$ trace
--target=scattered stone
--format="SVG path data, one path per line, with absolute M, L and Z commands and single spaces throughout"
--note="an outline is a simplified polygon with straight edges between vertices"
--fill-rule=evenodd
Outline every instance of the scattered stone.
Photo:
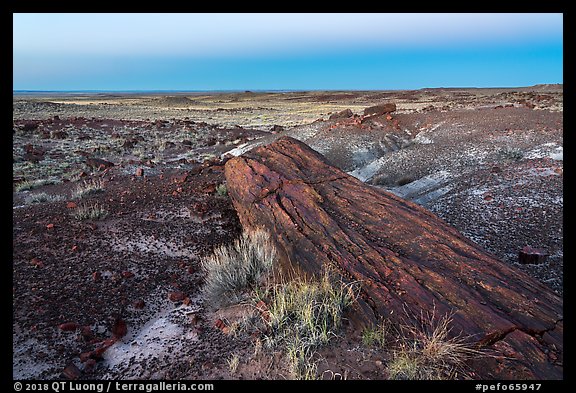
M 50 223 L 51 224 L 47 224 L 46 226 L 47 230 L 48 228 L 49 230 L 54 228 L 54 224 Z
M 394 103 L 384 103 L 386 104 L 382 104 L 366 108 L 364 111 L 364 116 L 376 116 L 396 111 L 396 104 Z
M 97 271 L 92 273 L 92 277 L 93 281 L 97 282 L 100 281 L 101 277 L 101 273 Z
M 85 341 L 89 341 L 94 338 L 94 334 L 91 329 L 90 326 L 84 326 L 80 328 L 80 333 L 85 340 Z
M 69 136 L 68 135 L 65 131 L 59 130 L 55 130 L 50 133 L 50 138 L 53 139 L 65 139 Z
M 169 300 L 173 302 L 177 302 L 182 301 L 186 298 L 186 295 L 182 292 L 171 292 L 169 295 Z
M 79 378 L 81 375 L 81 371 L 74 364 L 70 364 L 66 366 L 62 372 L 61 376 L 64 378 L 71 380 L 75 380 Z
M 59 325 L 59 329 L 63 331 L 75 331 L 78 327 L 78 325 L 76 323 L 72 322 L 68 322 Z
M 119 339 L 123 337 L 127 334 L 127 326 L 126 322 L 122 319 L 118 317 L 119 318 L 116 318 L 112 328 L 112 333 L 114 337 Z
M 137 168 L 135 174 L 136 176 L 141 177 L 144 175 L 144 169 L 142 168 Z
M 274 133 L 275 131 L 275 133 L 279 132 L 284 131 L 284 127 L 280 125 L 273 125 L 270 130 L 270 131 Z
M 145 303 L 144 300 L 141 299 L 134 302 L 133 305 L 136 309 L 143 309 L 145 307 Z
M 189 174 L 186 172 L 180 175 L 177 175 L 173 177 L 173 181 L 176 183 L 182 183 L 186 182 L 187 179 Z
M 33 122 L 27 122 L 22 126 L 22 130 L 25 131 L 32 131 L 37 129 L 38 128 L 38 124 Z
M 44 264 L 40 259 L 36 258 L 32 258 L 31 261 L 32 265 L 33 265 L 39 268 L 43 268 L 44 266 Z
M 103 159 L 92 157 L 86 158 L 85 163 L 85 164 L 94 169 L 98 169 L 99 170 L 109 168 L 114 166 L 114 163 L 111 162 Z
M 211 194 L 215 192 L 216 190 L 216 184 L 208 184 L 199 191 L 206 194 Z
M 330 115 L 329 120 L 332 120 L 349 118 L 353 116 L 353 114 L 352 110 L 348 108 L 339 112 L 333 113 L 334 114 Z
M 95 368 L 96 364 L 96 360 L 91 358 L 89 359 L 87 359 L 84 365 L 83 370 L 86 374 L 86 372 L 90 372 Z
M 219 329 L 220 329 L 225 326 L 225 324 L 223 320 L 221 319 L 217 319 L 215 322 L 214 326 Z
M 68 202 L 67 201 L 66 208 L 70 209 L 74 209 L 77 208 L 77 204 L 74 202 L 70 202 L 72 201 Z
M 84 352 L 79 355 L 79 358 L 82 363 L 84 363 L 88 360 L 93 356 L 93 352 L 91 351 L 89 352 Z
M 519 263 L 524 264 L 541 264 L 545 263 L 549 255 L 546 250 L 534 248 L 529 246 L 525 246 L 519 253 Z
M 127 278 L 127 279 L 130 278 L 134 277 L 134 273 L 130 271 L 124 271 L 121 273 L 122 277 Z

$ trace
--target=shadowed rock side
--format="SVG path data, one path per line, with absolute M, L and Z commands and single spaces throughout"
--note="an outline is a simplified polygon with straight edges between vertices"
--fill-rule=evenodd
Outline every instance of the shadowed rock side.
M 478 378 L 529 379 L 561 379 L 563 335 L 562 299 L 542 284 L 496 259 L 427 210 L 392 194 L 367 185 L 327 163 L 324 157 L 301 142 L 284 136 L 270 145 L 258 147 L 227 162 L 225 169 L 228 191 L 244 227 L 265 226 L 275 237 L 286 262 L 308 273 L 318 273 L 324 265 L 336 268 L 345 278 L 361 282 L 361 304 L 356 311 L 357 320 L 373 320 L 379 317 L 388 318 L 397 323 L 418 323 L 419 315 L 433 310 L 436 318 L 452 314 L 452 334 L 467 337 L 480 347 L 489 349 L 490 356 L 480 356 L 470 364 Z

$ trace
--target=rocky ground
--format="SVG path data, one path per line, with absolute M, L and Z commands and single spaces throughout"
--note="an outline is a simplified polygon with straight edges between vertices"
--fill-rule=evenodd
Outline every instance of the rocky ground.
M 401 92 L 308 92 L 154 96 L 122 95 L 72 96 L 14 96 L 13 155 L 13 351 L 13 378 L 53 379 L 61 376 L 85 379 L 114 378 L 194 379 L 199 378 L 290 378 L 280 354 L 256 350 L 257 333 L 245 330 L 226 334 L 213 326 L 218 319 L 233 319 L 234 310 L 215 310 L 201 297 L 203 275 L 198 260 L 216 245 L 230 242 L 242 231 L 224 187 L 223 165 L 226 153 L 237 154 L 286 134 L 304 141 L 336 165 L 364 181 L 421 204 L 504 261 L 522 269 L 561 295 L 563 284 L 563 86 L 538 86 L 518 89 L 429 89 Z M 377 379 L 386 377 L 383 354 L 362 346 L 356 331 L 346 326 L 339 342 L 320 351 L 319 375 L 324 378 Z M 518 252 L 526 245 L 546 250 L 550 255 L 543 265 L 519 265 Z M 73 214 L 85 204 L 99 204 L 108 214 L 99 220 L 80 220 Z M 396 102 L 396 112 L 363 117 L 364 108 L 384 102 Z M 73 193 L 86 182 L 98 180 L 101 191 L 80 198 Z M 240 359 L 237 370 L 229 366 L 234 355 Z M 347 115 L 328 117 L 349 108 L 353 116 Z

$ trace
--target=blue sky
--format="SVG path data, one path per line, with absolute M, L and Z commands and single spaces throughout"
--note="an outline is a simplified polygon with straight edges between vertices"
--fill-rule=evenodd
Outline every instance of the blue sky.
M 563 14 L 364 14 L 360 13 L 334 14 L 55 14 L 13 14 L 13 89 L 18 90 L 274 90 L 355 89 L 360 90 L 415 89 L 427 87 L 472 87 L 517 86 L 563 82 Z

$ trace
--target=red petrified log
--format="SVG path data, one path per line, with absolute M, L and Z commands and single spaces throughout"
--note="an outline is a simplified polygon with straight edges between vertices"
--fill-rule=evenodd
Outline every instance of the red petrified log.
M 562 379 L 563 302 L 560 297 L 538 281 L 498 260 L 424 208 L 377 188 L 367 185 L 327 163 L 323 156 L 295 139 L 284 137 L 267 146 L 261 146 L 228 161 L 225 168 L 228 191 L 244 227 L 265 227 L 276 240 L 283 262 L 311 274 L 316 274 L 326 267 L 334 267 L 345 279 L 361 283 L 361 299 L 354 313 L 359 321 L 385 317 L 397 324 L 418 323 L 419 316 L 433 312 L 436 318 L 452 315 L 451 334 L 465 337 L 478 347 L 493 349 L 498 356 L 479 356 L 469 364 L 480 379 Z

